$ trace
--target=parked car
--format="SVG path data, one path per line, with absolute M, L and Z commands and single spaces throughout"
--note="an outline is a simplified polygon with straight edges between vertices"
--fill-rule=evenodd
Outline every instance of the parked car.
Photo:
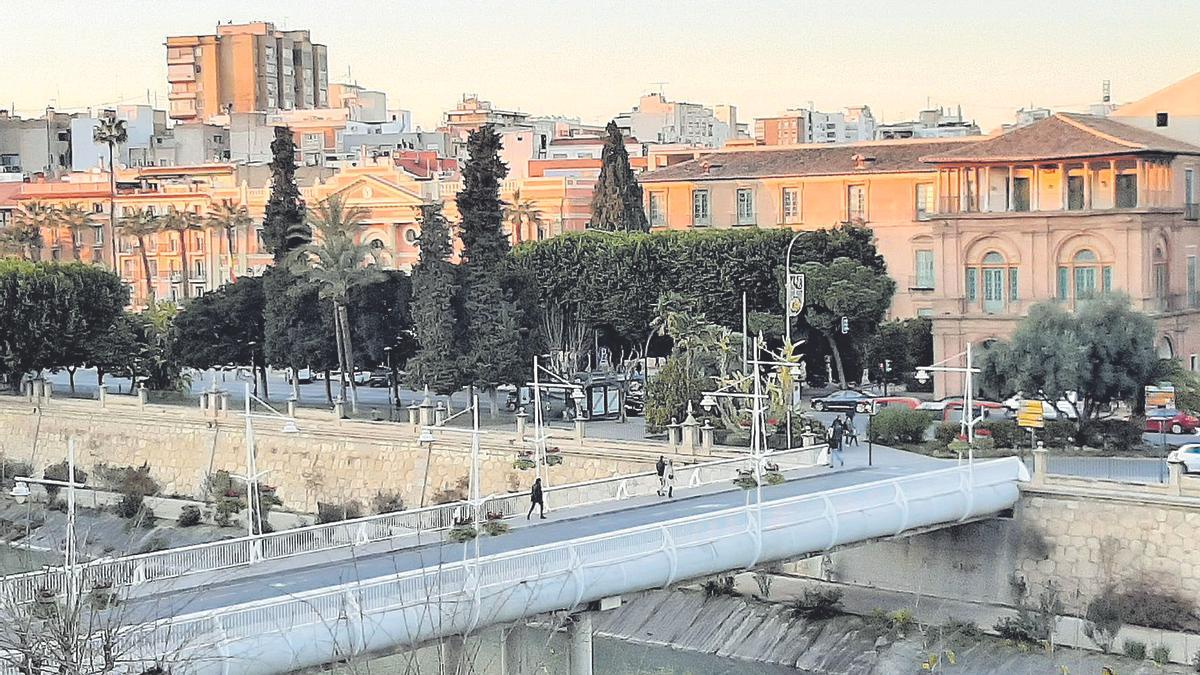
M 354 370 L 351 377 L 356 385 L 367 385 L 372 372 L 363 370 Z M 339 370 L 335 370 L 330 373 L 330 381 L 338 381 L 341 374 Z
M 313 371 L 309 368 L 302 368 L 297 370 L 296 379 L 299 384 L 308 384 L 313 382 L 314 376 Z M 292 384 L 292 370 L 289 368 L 284 371 L 284 376 L 285 380 L 288 384 Z
M 977 401 L 971 401 L 976 417 L 981 416 L 986 420 L 1002 420 L 1012 418 L 1012 413 L 1004 404 L 988 401 Z M 960 400 L 948 402 L 942 412 L 942 422 L 962 422 L 964 401 Z
M 370 373 L 366 383 L 368 387 L 377 388 L 383 388 L 392 386 L 392 378 L 390 369 L 386 368 L 376 368 Z
M 813 398 L 810 403 L 814 411 L 848 412 L 852 410 L 861 413 L 866 413 L 874 397 L 856 390 L 841 390 L 822 397 Z
M 911 397 L 899 396 L 887 396 L 883 397 L 878 397 L 873 399 L 877 411 L 890 407 L 902 407 L 911 410 L 917 409 L 921 403 L 919 399 Z
M 1042 400 L 1043 418 L 1047 420 L 1056 420 L 1060 418 L 1075 420 L 1078 416 L 1078 412 L 1071 400 L 1075 398 L 1074 393 L 1068 392 L 1068 397 L 1052 404 L 1048 401 Z M 1004 401 L 1004 405 L 1015 412 L 1019 410 L 1024 400 L 1020 391 L 1017 394 Z
M 1144 427 L 1145 432 L 1181 434 L 1196 433 L 1200 426 L 1200 418 L 1192 414 L 1174 409 L 1154 409 L 1147 411 Z
M 1200 473 L 1200 444 L 1186 444 L 1170 452 L 1167 459 L 1168 462 L 1177 462 L 1182 464 L 1184 473 Z

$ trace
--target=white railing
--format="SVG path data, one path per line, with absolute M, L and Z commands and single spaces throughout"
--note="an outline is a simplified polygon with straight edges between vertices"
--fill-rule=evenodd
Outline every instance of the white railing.
M 443 636 L 466 633 L 485 626 L 557 609 L 569 609 L 602 597 L 663 586 L 682 580 L 799 556 L 870 538 L 898 535 L 910 529 L 965 521 L 1010 508 L 1018 499 L 1017 481 L 1028 480 L 1028 473 L 1016 458 L 1008 458 L 891 478 L 745 506 L 471 559 L 448 562 L 384 577 L 174 617 L 125 630 L 123 642 L 149 659 L 169 652 L 178 658 L 219 657 L 213 668 L 237 664 L 240 673 L 274 672 L 271 664 L 316 665 L 335 657 L 330 651 L 330 638 L 351 637 L 350 644 L 338 646 L 352 653 L 401 648 Z M 200 666 L 194 672 L 225 672 Z
M 79 566 L 83 589 L 102 584 L 120 587 L 249 565 L 258 562 L 358 545 L 387 541 L 401 536 L 442 531 L 471 518 L 473 508 L 469 502 L 460 501 L 416 509 L 309 526 L 250 537 L 243 537 L 111 559 L 101 559 Z M 553 509 L 603 502 L 648 494 L 658 489 L 657 475 L 652 471 L 553 487 L 546 489 L 546 503 Z M 66 588 L 62 567 L 43 570 L 0 578 L 0 591 L 17 603 L 31 602 L 40 588 L 60 593 Z M 677 467 L 676 487 L 691 487 L 732 479 L 736 465 L 750 461 L 748 456 Z M 510 516 L 520 513 L 529 499 L 528 492 L 485 497 L 480 512 Z M 783 470 L 812 465 L 822 445 L 772 453 L 766 461 L 778 463 Z

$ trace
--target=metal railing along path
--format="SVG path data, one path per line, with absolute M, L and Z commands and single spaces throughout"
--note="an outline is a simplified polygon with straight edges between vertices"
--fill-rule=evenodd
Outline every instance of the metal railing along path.
M 1018 481 L 1028 480 L 1029 474 L 1015 457 L 918 473 L 755 504 L 748 493 L 745 506 L 472 559 L 457 561 L 369 580 L 164 619 L 126 630 L 123 643 L 150 660 L 168 654 L 182 664 L 173 673 L 274 673 L 315 666 L 351 655 L 398 649 L 549 611 L 568 610 L 597 599 L 810 554 L 851 543 L 901 534 L 912 529 L 966 521 L 1011 508 L 1019 498 Z
M 80 565 L 81 587 L 86 590 L 98 585 L 127 586 L 199 573 L 219 571 L 293 556 L 385 541 L 407 535 L 445 530 L 472 517 L 474 508 L 469 502 L 461 501 L 421 508 L 232 539 L 110 559 L 102 559 Z M 658 489 L 657 474 L 651 471 L 546 488 L 546 504 L 553 509 L 597 503 L 648 494 Z M 0 591 L 17 603 L 31 602 L 41 588 L 60 594 L 66 586 L 63 568 L 53 568 L 0 578 Z M 752 460 L 747 456 L 676 467 L 676 487 L 696 486 L 732 479 L 731 469 Z M 529 500 L 528 493 L 486 496 L 479 511 L 484 514 L 516 515 Z M 774 453 L 766 457 L 767 461 L 778 463 L 782 471 L 812 465 L 822 446 L 813 446 Z

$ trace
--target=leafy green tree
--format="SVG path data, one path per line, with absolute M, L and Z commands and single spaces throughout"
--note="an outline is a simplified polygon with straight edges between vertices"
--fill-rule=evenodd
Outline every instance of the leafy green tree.
M 234 281 L 236 277 L 234 256 L 236 252 L 237 233 L 240 231 L 248 233 L 252 221 L 245 206 L 240 205 L 229 199 L 224 199 L 210 210 L 206 216 L 205 223 L 206 228 L 222 233 L 225 239 L 227 260 L 230 281 Z
M 822 335 L 828 343 L 832 352 L 840 385 L 845 389 L 848 385 L 842 351 L 856 345 L 862 346 L 871 339 L 886 313 L 895 290 L 895 282 L 884 274 L 849 258 L 838 258 L 827 264 L 812 262 L 797 266 L 796 271 L 806 274 L 806 301 L 803 317 L 808 326 Z M 849 332 L 842 335 L 841 326 L 843 317 L 849 321 Z
M 518 381 L 524 374 L 518 309 L 505 288 L 509 241 L 502 228 L 504 210 L 499 195 L 500 184 L 509 170 L 499 157 L 500 137 L 489 124 L 470 134 L 467 146 L 469 158 L 463 167 L 463 187 L 455 198 L 461 218 L 462 262 L 459 267 L 461 307 L 459 322 L 461 353 L 460 370 L 469 383 L 489 393 L 494 415 L 497 410 L 495 392 L 498 384 Z
M 147 305 L 153 305 L 155 301 L 155 296 L 146 242 L 147 238 L 156 236 L 162 230 L 160 218 L 146 209 L 136 208 L 120 219 L 121 233 L 136 238 L 138 251 L 143 270 L 143 280 Z
M 349 296 L 349 305 L 351 318 L 350 331 L 356 349 L 357 365 L 364 367 L 386 364 L 388 356 L 385 349 L 390 347 L 397 367 L 403 367 L 416 350 L 410 304 L 412 297 L 412 283 L 408 275 L 401 271 L 385 270 L 376 280 L 352 287 Z
M 289 266 L 295 274 L 317 285 L 319 297 L 333 302 L 337 352 L 342 373 L 341 392 L 344 398 L 348 374 L 352 372 L 355 363 L 350 332 L 349 297 L 352 288 L 383 279 L 383 274 L 377 267 L 365 265 L 370 253 L 370 246 L 355 242 L 355 233 L 366 213 L 362 208 L 346 206 L 337 194 L 321 203 L 311 221 L 311 225 L 318 235 L 315 241 L 304 244 L 289 255 Z M 352 409 L 357 413 L 357 394 L 353 378 L 349 377 Z
M 256 364 L 262 369 L 261 374 L 265 380 L 265 364 L 261 354 L 265 341 L 263 280 L 258 277 L 241 277 L 235 282 L 205 293 L 186 305 L 175 317 L 170 348 L 184 366 L 201 370 L 228 364 Z
M 1192 412 L 1200 411 L 1200 374 L 1186 370 L 1180 360 L 1173 358 L 1160 359 L 1154 375 L 1150 382 L 1170 382 L 1175 389 L 1176 407 L 1181 410 Z M 1139 410 L 1144 410 L 1144 391 L 1138 398 Z
M 593 195 L 592 206 L 592 216 L 588 226 L 593 229 L 609 231 L 626 230 L 648 232 L 649 226 L 643 206 L 642 190 L 631 167 L 627 150 L 621 132 L 614 121 L 610 121 L 605 129 L 607 134 L 602 153 L 602 165 Z
M 272 183 L 271 193 L 266 207 L 263 228 L 263 238 L 277 265 L 281 263 L 290 252 L 311 241 L 311 231 L 306 227 L 305 210 L 295 178 L 295 160 L 296 150 L 290 127 L 275 127 L 275 137 L 271 144 L 272 155 L 271 168 Z
M 75 392 L 75 371 L 80 367 L 86 365 L 89 358 L 91 343 L 110 329 L 128 303 L 129 291 L 122 281 L 114 274 L 96 266 L 75 263 L 57 266 L 56 273 L 69 285 L 72 310 L 57 319 L 62 322 L 53 342 L 56 348 L 53 366 L 68 370 L 70 391 Z
M 874 379 L 881 382 L 895 383 L 903 381 L 905 375 L 913 372 L 920 366 L 930 365 L 933 361 L 932 325 L 930 319 L 920 317 L 908 319 L 888 321 L 880 325 L 878 331 L 869 342 L 867 350 L 867 364 Z M 891 368 L 890 372 L 885 372 L 886 368 L 880 368 L 889 361 Z
M 673 420 L 680 421 L 686 416 L 689 402 L 696 410 L 704 391 L 712 389 L 712 379 L 687 366 L 686 360 L 682 356 L 673 354 L 666 361 L 663 366 L 647 384 L 644 415 L 647 427 L 651 430 L 660 430 Z
M 148 308 L 136 316 L 134 323 L 138 336 L 138 342 L 143 346 L 137 364 L 137 371 L 145 376 L 143 382 L 148 389 L 156 391 L 186 391 L 190 386 L 190 378 L 183 373 L 183 364 L 178 354 L 170 347 L 175 338 L 173 333 L 175 329 L 174 322 L 178 309 L 174 302 L 162 301 Z
M 1152 319 L 1132 309 L 1127 297 L 1108 296 L 1087 301 L 1073 314 L 1058 304 L 1041 303 L 1032 307 L 1028 316 L 1020 322 L 1009 341 L 995 344 L 984 352 L 981 369 L 984 390 L 998 396 L 1006 396 L 1019 391 L 1028 398 L 1040 397 L 1050 402 L 1068 400 L 1068 391 L 1076 394 L 1075 404 L 1080 423 L 1106 417 L 1112 403 L 1135 400 L 1143 386 L 1151 381 L 1158 368 Z
M 320 298 L 320 290 L 317 284 L 297 276 L 288 267 L 270 266 L 263 274 L 265 361 L 275 366 L 289 368 L 294 377 L 300 369 L 307 368 L 326 373 L 338 367 L 332 303 Z M 297 378 L 293 377 L 293 395 L 299 395 Z M 327 397 L 332 403 L 332 395 L 327 386 Z
M 140 361 L 145 350 L 143 322 L 138 315 L 123 312 L 114 320 L 113 325 L 88 344 L 86 364 L 97 370 L 97 385 L 103 385 L 105 376 L 109 374 L 136 379 Z
M 26 261 L 38 261 L 41 257 L 41 251 L 44 246 L 43 231 L 54 228 L 58 212 L 57 207 L 39 202 L 31 202 L 18 211 L 9 226 L 0 232 L 0 250 L 7 254 L 14 254 Z
M 408 382 L 414 388 L 429 387 L 438 394 L 451 394 L 461 387 L 462 379 L 458 357 L 457 327 L 458 323 L 458 309 L 455 302 L 458 294 L 456 266 L 450 261 L 453 252 L 448 224 L 442 213 L 441 204 L 426 204 L 421 209 L 420 235 L 418 239 L 419 259 L 412 272 L 412 316 L 418 349 L 408 368 Z

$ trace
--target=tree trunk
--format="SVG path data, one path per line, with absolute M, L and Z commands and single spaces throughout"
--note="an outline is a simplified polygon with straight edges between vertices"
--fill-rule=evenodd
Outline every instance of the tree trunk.
M 143 235 L 138 235 L 137 239 L 138 241 L 140 256 L 142 262 L 147 303 L 147 307 L 153 306 L 155 300 L 148 257 L 146 253 L 146 249 Z
M 490 407 L 490 417 L 494 419 L 498 418 L 499 407 L 498 406 L 498 393 L 497 388 L 493 386 L 488 389 L 488 395 Z
M 187 251 L 186 230 L 179 230 L 182 275 L 182 296 L 185 300 L 189 297 L 190 273 L 188 262 Z
M 69 390 L 72 395 L 76 394 L 75 383 L 75 377 L 76 367 L 66 367 L 69 377 Z
M 342 316 L 341 328 L 343 332 L 342 344 L 345 351 L 345 357 L 350 379 L 351 411 L 357 414 L 358 410 L 357 384 L 354 378 L 355 372 L 355 368 L 347 307 L 343 305 L 341 308 Z
M 337 358 L 339 373 L 339 399 L 344 403 L 346 400 L 346 366 L 344 360 L 345 353 L 342 344 L 341 317 L 340 307 L 334 304 L 335 318 L 335 347 L 337 354 Z
M 291 367 L 292 379 L 293 398 L 299 406 L 300 397 L 299 368 Z
M 229 271 L 229 280 L 234 283 L 237 278 L 234 265 L 235 234 L 232 226 L 225 228 L 226 237 L 227 253 Z
M 325 391 L 327 399 L 328 404 L 332 406 L 333 400 L 331 385 L 330 371 L 325 368 L 324 373 L 324 379 Z
M 842 389 L 847 389 L 848 387 L 844 372 L 842 360 L 839 347 L 837 346 L 836 341 L 833 337 L 827 337 L 832 350 L 840 384 Z
M 267 368 L 264 362 L 259 366 L 262 382 L 262 391 L 263 393 L 262 398 L 269 401 L 269 390 L 267 374 Z
M 73 258 L 75 262 L 81 262 L 81 256 L 80 249 L 78 243 L 76 239 L 74 230 L 70 230 L 69 235 L 71 240 L 72 248 L 72 252 Z

